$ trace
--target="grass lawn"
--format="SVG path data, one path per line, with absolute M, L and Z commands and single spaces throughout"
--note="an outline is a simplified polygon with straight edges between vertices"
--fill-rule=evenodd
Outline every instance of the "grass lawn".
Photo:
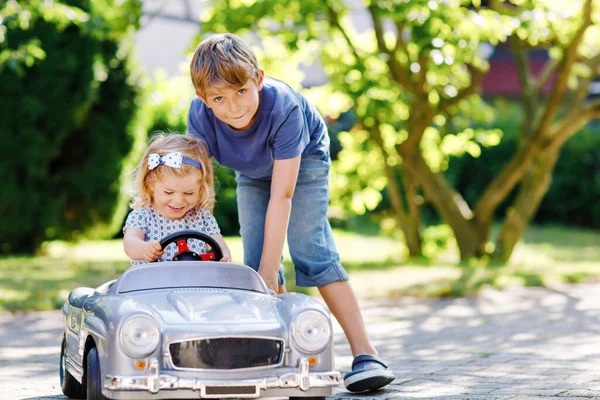
M 350 274 L 352 285 L 360 299 L 406 295 L 422 297 L 473 295 L 486 284 L 500 289 L 512 285 L 547 286 L 557 282 L 578 282 L 600 278 L 600 234 L 596 231 L 575 230 L 562 227 L 530 227 L 525 236 L 525 242 L 518 246 L 509 265 L 498 267 L 472 265 L 459 267 L 456 250 L 452 247 L 435 260 L 406 260 L 404 247 L 398 242 L 388 238 L 366 236 L 335 230 L 336 243 L 344 265 Z M 70 244 L 59 242 L 48 242 L 37 257 L 10 257 L 0 258 L 0 310 L 39 310 L 56 309 L 60 307 L 72 289 L 79 286 L 94 287 L 116 277 L 130 265 L 123 251 L 121 240 L 93 241 Z M 292 265 L 287 254 L 285 263 L 288 290 L 316 294 L 316 289 L 295 288 Z M 235 262 L 242 262 L 242 247 L 240 237 L 227 238 Z

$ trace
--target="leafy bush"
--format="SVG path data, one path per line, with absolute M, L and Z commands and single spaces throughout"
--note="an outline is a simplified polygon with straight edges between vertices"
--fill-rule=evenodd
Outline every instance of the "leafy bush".
M 537 222 L 557 222 L 568 225 L 592 228 L 600 228 L 600 181 L 600 137 L 599 133 L 600 124 L 597 120 L 568 140 L 560 154 L 550 188 L 541 205 L 536 217 Z
M 83 235 L 105 236 L 117 229 L 126 209 L 126 199 L 121 192 L 121 171 L 131 160 L 131 152 L 136 142 L 143 138 L 144 130 L 136 116 L 138 105 L 138 77 L 133 75 L 129 62 L 128 37 L 138 25 L 141 4 L 134 0 L 71 0 L 49 2 L 40 0 L 21 2 L 11 0 L 0 6 L 0 84 L 3 94 L 0 98 L 0 135 L 3 145 L 0 151 L 0 178 L 3 186 L 0 209 L 3 219 L 0 230 L 0 253 L 31 252 L 44 240 L 57 238 L 70 239 Z

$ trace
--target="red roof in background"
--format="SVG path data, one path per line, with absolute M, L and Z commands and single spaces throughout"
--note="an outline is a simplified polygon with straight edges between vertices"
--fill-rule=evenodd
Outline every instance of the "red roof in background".
M 509 95 L 518 95 L 521 90 L 518 74 L 514 60 L 508 49 L 499 46 L 489 60 L 490 68 L 488 72 L 484 75 L 482 83 L 482 93 L 484 96 Z M 545 51 L 535 51 L 530 53 L 530 72 L 533 77 L 537 77 L 548 60 L 548 57 Z M 546 83 L 543 88 L 543 93 L 548 93 L 552 86 L 554 80 L 552 76 Z

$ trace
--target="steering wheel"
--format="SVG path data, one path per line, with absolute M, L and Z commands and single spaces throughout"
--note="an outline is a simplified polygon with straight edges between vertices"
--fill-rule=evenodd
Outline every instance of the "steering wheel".
M 198 231 L 188 230 L 184 230 L 168 235 L 160 241 L 161 248 L 164 250 L 168 245 L 175 242 L 178 248 L 177 252 L 171 261 L 217 261 L 221 260 L 223 256 L 223 252 L 218 242 L 208 235 Z M 187 239 L 197 239 L 209 245 L 212 249 L 210 252 L 199 254 L 190 250 L 187 243 Z

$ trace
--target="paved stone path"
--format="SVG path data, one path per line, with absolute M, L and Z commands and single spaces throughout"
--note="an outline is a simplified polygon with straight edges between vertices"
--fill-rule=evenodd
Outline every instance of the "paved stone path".
M 334 398 L 371 400 L 404 399 L 482 399 L 581 399 L 600 398 L 600 285 L 559 286 L 551 290 L 538 288 L 517 289 L 501 292 L 486 289 L 478 298 L 433 300 L 422 300 L 406 298 L 362 303 L 370 336 L 385 359 L 394 369 L 397 379 L 386 389 L 370 395 L 352 395 L 341 388 Z M 63 399 L 58 383 L 58 363 L 62 325 L 60 312 L 0 315 L 0 399 Z M 349 369 L 351 359 L 348 344 L 336 326 L 337 368 L 343 372 Z

